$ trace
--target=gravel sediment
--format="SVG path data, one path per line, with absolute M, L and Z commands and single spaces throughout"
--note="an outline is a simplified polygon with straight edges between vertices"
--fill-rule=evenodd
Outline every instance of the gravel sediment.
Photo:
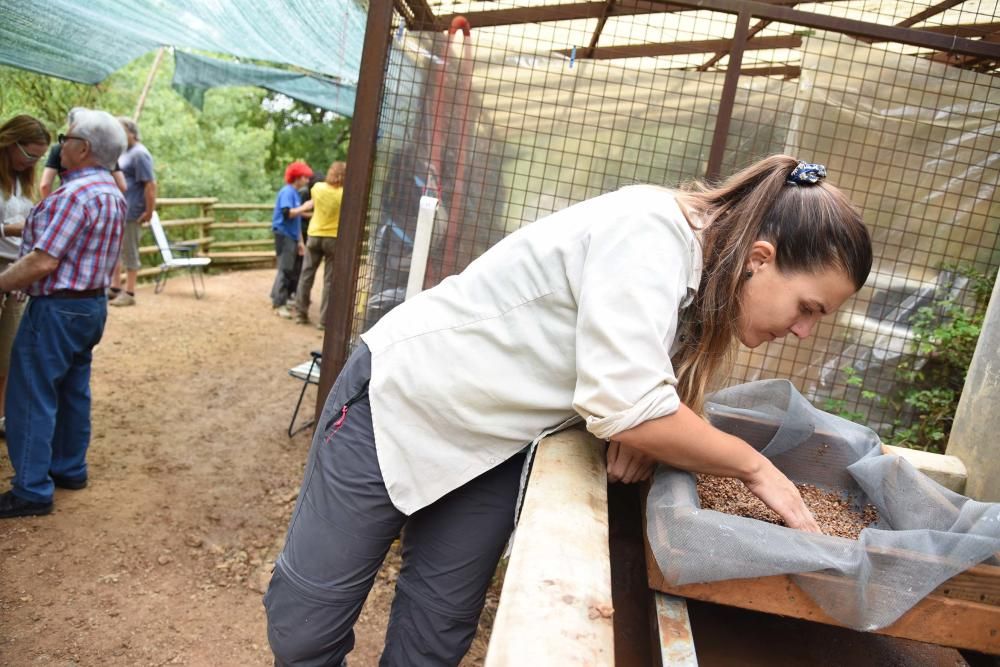
M 824 534 L 852 539 L 857 539 L 862 529 L 875 523 L 878 519 L 877 509 L 869 504 L 860 512 L 854 509 L 846 498 L 836 493 L 823 490 L 809 484 L 795 484 L 808 509 L 812 512 Z M 784 526 L 782 519 L 749 491 L 745 485 L 737 479 L 698 474 L 696 478 L 698 495 L 702 509 L 709 509 Z

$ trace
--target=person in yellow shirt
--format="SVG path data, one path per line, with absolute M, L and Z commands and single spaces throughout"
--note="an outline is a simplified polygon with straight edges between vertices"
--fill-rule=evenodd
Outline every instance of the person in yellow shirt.
M 296 321 L 301 324 L 309 324 L 310 296 L 316 273 L 322 261 L 324 265 L 324 276 L 319 319 L 316 327 L 323 330 L 325 322 L 333 271 L 333 260 L 338 230 L 346 163 L 342 162 L 334 162 L 327 171 L 325 182 L 316 183 L 311 190 L 311 197 L 314 204 L 314 211 L 307 230 L 308 239 L 300 278 L 297 291 L 297 312 Z

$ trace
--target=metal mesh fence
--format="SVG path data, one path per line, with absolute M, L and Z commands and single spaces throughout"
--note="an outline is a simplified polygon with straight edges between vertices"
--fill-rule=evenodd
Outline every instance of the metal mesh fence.
M 545 3 L 555 16 L 565 8 L 566 20 L 471 28 L 471 35 L 407 31 L 400 17 L 393 39 L 381 106 L 377 150 L 353 326 L 353 340 L 405 297 L 420 197 L 426 193 L 439 199 L 424 288 L 460 270 L 506 234 L 566 205 L 633 183 L 675 184 L 705 175 L 717 121 L 736 17 L 718 12 L 669 10 L 666 5 L 634 3 L 634 11 L 608 17 L 572 18 L 579 4 Z M 721 164 L 722 176 L 766 154 L 780 152 L 827 164 L 832 182 L 842 188 L 861 209 L 875 239 L 876 262 L 868 286 L 807 340 L 783 340 L 740 355 L 731 382 L 787 376 L 815 403 L 835 399 L 842 408 L 861 411 L 876 428 L 901 417 L 899 410 L 867 402 L 860 388 L 887 396 L 898 382 L 895 367 L 912 352 L 910 319 L 953 274 L 945 268 L 960 261 L 986 273 L 1000 266 L 1000 207 L 994 204 L 999 178 L 997 135 L 1000 94 L 990 59 L 936 53 L 925 48 L 752 19 Z M 995 20 L 996 4 L 968 2 L 931 15 L 929 2 L 874 3 L 849 1 L 798 5 L 796 9 L 885 25 L 904 25 L 977 37 Z M 479 11 L 481 3 L 448 3 L 437 13 Z M 495 2 L 490 9 L 518 9 L 520 2 Z

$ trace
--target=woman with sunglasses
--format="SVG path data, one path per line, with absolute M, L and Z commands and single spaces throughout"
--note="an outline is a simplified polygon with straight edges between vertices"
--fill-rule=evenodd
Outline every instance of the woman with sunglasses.
M 45 155 L 51 141 L 51 136 L 42 122 L 29 115 L 18 115 L 5 122 L 0 128 L 0 273 L 18 258 L 23 224 L 36 199 L 36 166 Z M 24 307 L 24 300 L 18 295 L 0 293 L 0 433 L 5 430 L 4 404 L 6 384 L 12 344 Z

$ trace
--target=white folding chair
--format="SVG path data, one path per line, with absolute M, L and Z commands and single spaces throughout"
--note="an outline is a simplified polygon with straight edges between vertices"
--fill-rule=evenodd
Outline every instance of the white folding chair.
M 159 218 L 158 213 L 154 212 L 150 220 L 150 227 L 163 260 L 160 266 L 160 272 L 157 276 L 154 292 L 158 294 L 163 290 L 166 284 L 169 271 L 176 268 L 185 268 L 189 271 L 195 296 L 198 300 L 205 295 L 204 267 L 211 263 L 211 259 L 207 257 L 197 257 L 193 255 L 197 248 L 197 243 L 185 242 L 173 244 L 169 243 Z M 175 252 L 184 256 L 174 257 Z M 196 274 L 200 281 L 200 293 Z

